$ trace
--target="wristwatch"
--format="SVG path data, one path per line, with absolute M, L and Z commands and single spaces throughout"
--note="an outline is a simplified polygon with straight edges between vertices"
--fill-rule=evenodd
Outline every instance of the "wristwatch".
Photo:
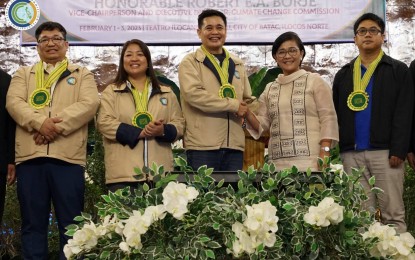
M 322 146 L 321 149 L 326 152 L 330 152 L 330 147 L 326 146 Z

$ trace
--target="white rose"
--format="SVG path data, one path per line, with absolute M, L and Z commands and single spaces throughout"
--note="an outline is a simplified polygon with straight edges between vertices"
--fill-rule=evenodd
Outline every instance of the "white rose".
M 143 217 L 139 211 L 133 211 L 134 216 L 132 216 L 126 221 L 123 232 L 124 236 L 128 237 L 132 233 L 145 234 L 151 224 L 151 219 L 149 218 L 143 218 Z
M 318 205 L 319 208 L 323 209 L 327 209 L 329 208 L 335 203 L 333 198 L 329 197 L 325 197 Z
M 87 224 L 80 230 L 78 230 L 74 233 L 73 238 L 74 243 L 79 245 L 83 245 L 83 247 L 87 250 L 89 250 L 96 246 L 98 241 L 98 238 L 95 231 L 96 231 L 95 225 L 93 223 L 91 224 Z
M 241 235 L 240 239 L 239 239 L 242 249 L 248 253 L 249 254 L 250 254 L 254 253 L 257 245 L 256 246 L 256 241 L 251 238 L 248 233 L 244 232 L 243 232 L 239 235 Z
M 162 194 L 163 198 L 163 203 L 164 205 L 169 204 L 172 202 L 178 201 L 178 203 L 186 203 L 188 202 L 186 190 L 186 185 L 182 183 L 169 182 L 167 186 L 164 189 Z
M 380 253 L 382 257 L 386 257 L 389 255 L 393 255 L 397 254 L 397 251 L 395 245 L 394 247 L 395 243 L 392 238 L 391 240 L 382 240 L 378 242 L 376 246 Z M 397 238 L 396 236 L 395 238 Z
M 330 164 L 330 168 L 334 171 L 339 171 L 340 173 L 340 175 L 341 177 L 344 171 L 344 166 L 341 164 Z
M 241 233 L 244 232 L 246 233 L 247 232 L 245 227 L 239 222 L 237 222 L 232 225 L 232 231 L 235 233 L 236 237 L 240 238 L 241 237 Z
M 378 238 L 379 242 L 369 251 L 371 256 L 378 257 L 383 257 L 385 258 L 393 256 L 393 259 L 412 259 L 415 255 L 413 255 L 412 247 L 415 245 L 415 240 L 410 233 L 404 233 L 400 235 L 397 234 L 395 228 L 387 225 L 383 225 L 378 222 L 376 222 L 369 227 L 368 231 L 362 234 L 363 239 L 372 238 Z
M 186 190 L 186 196 L 188 200 L 189 201 L 193 201 L 199 194 L 199 192 L 193 187 L 187 187 Z
M 275 233 L 271 233 L 267 232 L 268 233 L 264 233 L 264 235 L 262 237 L 261 244 L 262 242 L 265 246 L 269 247 L 273 247 L 276 241 L 276 237 Z
M 145 209 L 145 213 L 144 214 L 145 216 L 149 216 L 151 218 L 151 222 L 153 222 L 164 218 L 166 214 L 166 210 L 164 205 L 160 204 L 162 205 L 152 206 L 150 206 Z
M 73 253 L 71 248 L 67 243 L 64 247 L 63 251 L 66 258 L 69 259 L 73 256 L 74 253 Z
M 126 242 L 129 247 L 137 249 L 141 250 L 140 249 L 142 248 L 141 237 L 137 232 L 136 234 L 132 234 L 128 237 L 126 237 Z
M 184 215 L 184 214 L 188 212 L 187 205 L 188 204 L 178 203 L 170 203 L 166 205 L 164 205 L 167 212 L 168 212 L 173 215 L 173 217 L 179 220 L 183 219 Z
M 308 213 L 307 212 L 304 216 L 304 221 L 309 224 L 323 227 L 326 227 L 330 225 L 330 221 L 326 218 L 325 212 L 320 209 L 319 207 L 311 206 L 310 207 Z
M 163 197 L 163 203 L 164 205 L 172 203 L 186 203 L 186 205 L 189 201 L 193 201 L 199 194 L 199 192 L 193 187 L 188 187 L 184 184 L 182 183 L 170 182 L 168 184 L 163 191 L 162 195 Z
M 120 235 L 124 234 L 123 233 L 124 228 L 124 224 L 122 222 L 118 222 L 115 226 L 114 232 Z
M 334 203 L 328 211 L 326 217 L 327 215 L 328 220 L 333 224 L 337 224 L 336 225 L 343 221 L 343 215 L 344 207 L 339 205 L 336 203 Z
M 123 241 L 123 243 L 122 241 L 119 245 L 119 247 L 123 252 L 127 253 L 130 253 L 130 248 L 127 243 Z
M 412 252 L 412 248 L 415 244 L 415 240 L 413 236 L 408 232 L 407 232 L 400 234 L 399 239 L 396 241 L 395 246 L 399 254 L 404 256 L 408 256 Z
M 266 201 L 252 206 L 246 206 L 247 212 L 247 217 L 244 223 L 244 225 L 248 228 L 250 232 L 261 233 L 267 232 L 269 231 L 276 232 L 278 229 L 277 223 L 279 219 L 276 215 L 276 208 L 268 201 Z
M 236 239 L 233 243 L 233 250 L 232 252 L 235 257 L 239 257 L 242 252 L 243 254 L 243 250 L 241 245 L 238 239 Z

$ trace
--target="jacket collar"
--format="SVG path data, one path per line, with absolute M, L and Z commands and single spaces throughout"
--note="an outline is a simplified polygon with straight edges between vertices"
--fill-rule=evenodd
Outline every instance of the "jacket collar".
M 200 47 L 196 52 L 196 59 L 200 62 L 202 62 L 205 66 L 209 68 L 218 80 L 221 85 L 221 80 L 219 74 L 212 63 L 206 56 L 206 55 Z M 241 65 L 242 61 L 242 60 L 230 54 L 229 64 L 228 73 L 229 77 L 228 78 L 228 83 L 231 84 L 234 77 L 235 72 L 236 62 L 233 60 L 236 59 L 240 61 L 239 65 L 240 63 Z
M 70 74 L 79 69 L 81 66 L 76 64 L 68 63 L 67 71 L 70 73 L 68 74 Z M 31 68 L 31 73 L 35 73 L 35 66 L 34 64 Z M 64 74 L 66 72 L 65 70 Z
M 160 89 L 151 88 L 151 92 L 150 97 L 151 97 L 157 94 L 167 93 L 172 91 L 171 88 L 166 86 L 160 85 Z M 113 89 L 114 91 L 115 92 L 131 92 L 131 91 L 125 82 L 119 87 L 118 88 L 114 85 Z M 150 85 L 151 87 L 151 82 Z
M 196 50 L 195 55 L 196 60 L 202 63 L 203 63 L 204 59 L 205 61 L 206 56 L 205 54 L 200 47 Z M 243 61 L 239 58 L 231 53 L 229 53 L 231 58 L 235 64 L 235 65 L 239 65 L 243 64 Z
M 68 67 L 67 68 L 60 76 L 57 82 L 58 82 L 64 78 L 70 75 L 74 72 L 78 70 L 81 66 L 79 65 L 68 63 Z M 35 66 L 34 64 L 31 68 L 30 73 L 36 74 L 35 73 Z
M 379 64 L 384 63 L 389 65 L 393 65 L 393 60 L 390 56 L 386 55 L 386 54 L 385 52 L 380 62 L 379 63 Z M 352 61 L 343 66 L 344 67 L 348 67 L 352 69 L 353 69 L 355 60 L 358 58 L 356 56 Z

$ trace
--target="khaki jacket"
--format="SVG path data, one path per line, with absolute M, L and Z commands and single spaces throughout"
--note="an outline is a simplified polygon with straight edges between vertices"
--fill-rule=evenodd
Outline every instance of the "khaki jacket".
M 203 62 L 206 56 L 200 48 L 193 53 L 186 55 L 180 64 L 179 69 L 179 77 L 182 108 L 184 116 L 186 120 L 186 131 L 184 137 L 184 144 L 186 149 L 197 150 L 216 150 L 222 148 L 228 148 L 243 151 L 245 145 L 244 132 L 242 128 L 242 120 L 235 115 L 242 100 L 251 98 L 251 90 L 247 75 L 242 60 L 231 54 L 231 58 L 235 64 L 235 69 L 231 84 L 235 87 L 237 99 L 225 98 L 219 96 L 220 83 L 213 73 Z
M 171 89 L 168 87 L 161 86 L 161 91 L 153 89 L 148 102 L 148 112 L 153 116 L 153 120 L 164 119 L 164 136 L 144 139 L 138 139 L 141 129 L 132 125 L 132 119 L 136 111 L 134 99 L 130 89 L 124 84 L 119 87 L 113 84 L 107 87 L 103 92 L 98 117 L 98 129 L 103 135 L 104 148 L 105 152 L 106 183 L 130 182 L 137 181 L 134 177 L 134 168 L 138 168 L 142 169 L 143 166 L 151 166 L 153 162 L 160 166 L 163 165 L 165 170 L 173 170 L 173 156 L 171 144 L 183 135 L 184 127 L 184 119 L 177 98 Z
M 96 112 L 99 105 L 99 101 L 97 87 L 92 73 L 85 68 L 77 65 L 69 64 L 67 69 L 61 76 L 57 83 L 51 96 L 51 101 L 49 106 L 39 109 L 33 108 L 28 101 L 31 94 L 36 89 L 35 72 L 35 66 L 29 66 L 21 67 L 13 76 L 7 96 L 7 100 L 6 107 L 12 117 L 16 122 L 16 163 L 20 163 L 30 159 L 41 157 L 47 157 L 59 159 L 70 163 L 82 165 L 86 165 L 86 148 L 88 132 L 88 122 L 92 119 Z M 56 124 L 63 129 L 62 134 L 56 137 L 54 141 L 46 145 L 36 145 L 33 139 L 33 132 L 38 131 L 47 117 L 58 117 L 62 118 L 62 122 Z

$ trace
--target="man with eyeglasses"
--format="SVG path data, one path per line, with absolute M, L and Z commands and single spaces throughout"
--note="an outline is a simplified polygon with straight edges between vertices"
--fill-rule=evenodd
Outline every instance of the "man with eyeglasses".
M 409 144 L 412 119 L 414 95 L 412 81 L 407 65 L 386 55 L 381 48 L 385 38 L 385 23 L 381 18 L 372 13 L 367 13 L 358 18 L 354 25 L 355 36 L 354 40 L 359 52 L 359 56 L 341 68 L 335 77 L 333 85 L 333 98 L 338 118 L 340 139 L 339 143 L 341 155 L 345 170 L 350 173 L 352 168 L 363 169 L 363 174 L 360 180 L 369 198 L 364 205 L 368 210 L 373 212 L 380 210 L 382 223 L 394 225 L 399 233 L 406 232 L 405 211 L 403 200 L 404 161 L 408 152 Z M 370 177 L 376 178 L 374 186 L 383 189 L 383 193 L 376 194 L 371 192 Z
M 181 90 L 181 101 L 183 113 L 186 121 L 186 130 L 184 134 L 184 142 L 188 162 L 191 167 L 196 170 L 201 166 L 206 164 L 208 168 L 213 168 L 217 171 L 234 171 L 242 169 L 243 163 L 243 153 L 245 145 L 245 139 L 242 127 L 242 120 L 247 110 L 247 105 L 243 100 L 251 98 L 251 90 L 245 68 L 242 60 L 230 53 L 223 47 L 226 39 L 227 31 L 227 22 L 226 17 L 221 11 L 208 9 L 203 11 L 198 17 L 198 26 L 197 33 L 202 43 L 200 48 L 184 57 L 179 66 L 179 78 Z
M 37 48 L 40 59 L 35 65 L 21 67 L 13 76 L 7 96 L 6 108 L 16 122 L 16 149 L 15 154 L 17 182 L 17 189 L 22 221 L 22 255 L 24 259 L 48 259 L 48 228 L 52 201 L 57 219 L 60 237 L 60 259 L 65 259 L 63 248 L 69 238 L 65 234 L 65 227 L 74 223 L 74 217 L 81 214 L 84 204 L 84 169 L 86 161 L 86 148 L 88 123 L 96 113 L 99 103 L 97 87 L 92 73 L 83 67 L 70 63 L 66 56 L 68 45 L 65 28 L 61 24 L 54 22 L 45 22 L 36 29 L 35 35 L 38 43 Z

